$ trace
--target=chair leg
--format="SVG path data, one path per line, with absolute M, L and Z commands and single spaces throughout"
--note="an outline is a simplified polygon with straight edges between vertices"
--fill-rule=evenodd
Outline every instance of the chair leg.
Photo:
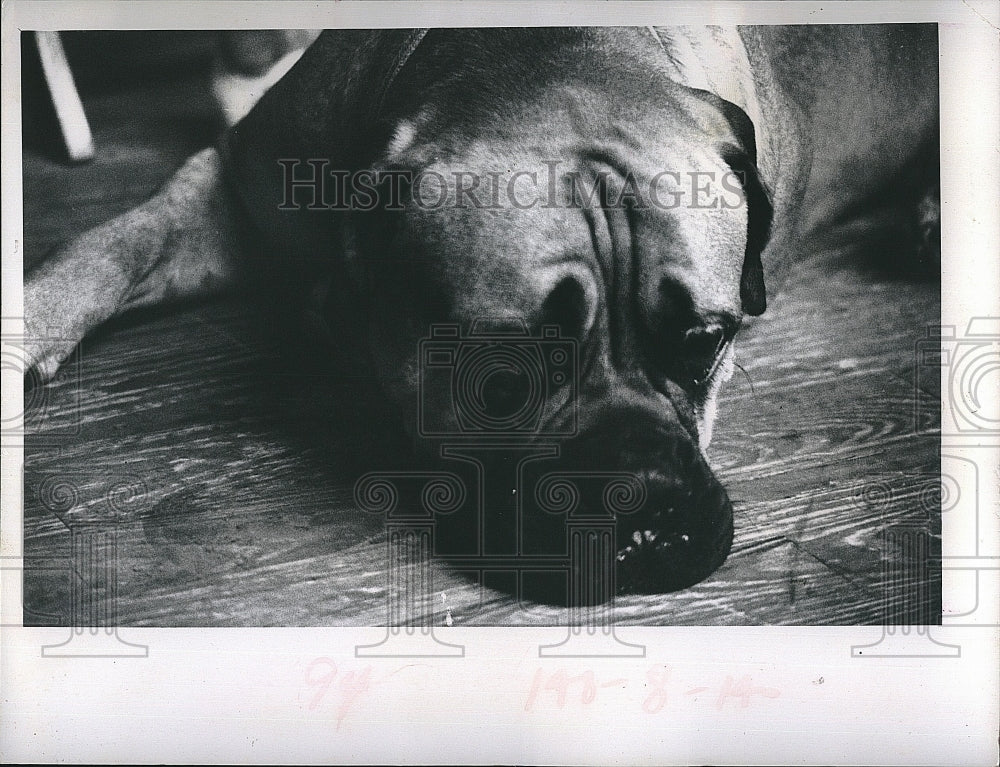
M 59 35 L 58 31 L 36 31 L 35 35 L 44 77 L 50 94 L 70 162 L 82 162 L 92 159 L 94 152 L 92 135 Z

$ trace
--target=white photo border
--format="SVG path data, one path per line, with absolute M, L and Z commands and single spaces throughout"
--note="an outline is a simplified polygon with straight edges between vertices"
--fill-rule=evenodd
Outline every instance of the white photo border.
M 150 762 L 657 763 L 996 764 L 998 710 L 997 625 L 946 624 L 933 630 L 935 641 L 961 647 L 959 657 L 852 657 L 851 647 L 879 642 L 881 627 L 622 628 L 620 638 L 647 647 L 644 659 L 540 659 L 538 645 L 559 643 L 563 628 L 444 628 L 440 638 L 466 647 L 464 658 L 370 659 L 355 657 L 355 645 L 380 641 L 385 629 L 127 629 L 128 640 L 149 648 L 142 657 L 92 658 L 42 657 L 39 647 L 61 643 L 67 630 L 4 626 L 0 643 L 0 755 L 6 761 Z M 3 333 L 20 332 L 22 234 L 19 34 L 21 30 L 377 27 L 937 22 L 941 50 L 942 325 L 964 329 L 972 318 L 1000 316 L 1000 199 L 1000 4 L 981 0 L 908 2 L 454 2 L 342 0 L 338 2 L 83 2 L 8 0 L 2 8 Z M 0 610 L 6 618 L 20 613 L 22 448 L 3 446 L 0 530 Z M 988 524 L 979 531 L 982 559 L 1000 568 L 1000 496 L 995 443 L 942 445 L 942 452 L 975 461 L 983 478 L 977 499 Z M 968 581 L 944 565 L 944 604 L 963 600 Z M 950 539 L 963 534 L 944 523 L 944 558 Z M 1000 571 L 984 572 L 995 598 Z M 21 390 L 8 386 L 3 397 L 21 397 Z

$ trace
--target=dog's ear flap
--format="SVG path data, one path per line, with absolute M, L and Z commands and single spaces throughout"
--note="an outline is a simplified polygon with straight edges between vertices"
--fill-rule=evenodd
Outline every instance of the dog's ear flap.
M 740 294 L 743 311 L 747 314 L 754 316 L 762 314 L 766 308 L 766 293 L 761 255 L 769 239 L 773 215 L 773 208 L 769 191 L 761 179 L 755 162 L 740 148 L 727 144 L 721 147 L 721 156 L 741 181 L 746 201 L 748 220 L 746 247 L 740 285 Z
M 685 87 L 687 92 L 699 100 L 708 104 L 724 118 L 739 146 L 754 165 L 757 161 L 756 134 L 753 122 L 744 110 L 735 104 L 711 92 L 695 88 Z
M 742 308 L 745 313 L 754 316 L 762 314 L 766 308 L 766 294 L 761 256 L 769 238 L 773 216 L 773 209 L 770 193 L 760 176 L 757 166 L 756 133 L 753 122 L 741 107 L 708 91 L 686 87 L 689 94 L 710 106 L 715 113 L 723 117 L 736 144 L 726 140 L 720 147 L 720 155 L 740 179 L 745 194 L 748 216 L 747 243 L 741 278 L 740 291 Z

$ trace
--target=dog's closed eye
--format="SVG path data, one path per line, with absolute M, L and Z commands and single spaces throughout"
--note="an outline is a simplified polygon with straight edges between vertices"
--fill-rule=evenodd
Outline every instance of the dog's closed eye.
M 727 342 L 726 334 L 720 324 L 690 328 L 685 334 L 682 343 L 682 354 L 685 359 L 690 361 L 694 369 L 692 379 L 699 384 L 709 377 Z
M 732 335 L 723 324 L 709 323 L 690 328 L 684 333 L 679 358 L 681 362 L 680 383 L 698 389 L 707 386 L 713 379 L 732 339 Z

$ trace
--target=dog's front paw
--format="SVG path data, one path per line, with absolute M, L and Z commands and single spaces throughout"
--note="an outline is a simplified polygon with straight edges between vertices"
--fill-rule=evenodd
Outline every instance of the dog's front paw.
M 39 266 L 32 270 L 25 276 L 24 291 L 24 327 L 21 339 L 21 364 L 26 383 L 43 384 L 53 379 L 63 364 L 72 354 L 86 333 L 109 312 L 97 309 L 98 305 L 88 295 L 85 273 L 79 269 L 81 265 L 68 259 L 62 251 L 56 251 Z
M 48 327 L 37 328 L 33 323 L 26 322 L 25 331 L 20 341 L 21 350 L 18 366 L 23 368 L 22 372 L 27 389 L 43 385 L 53 380 L 63 366 L 73 355 L 80 341 L 76 334 L 69 334 L 56 328 Z
M 69 351 L 60 351 L 47 355 L 34 364 L 33 367 L 25 372 L 26 378 L 31 379 L 33 383 L 44 384 L 53 379 L 60 368 L 72 352 L 72 346 Z

